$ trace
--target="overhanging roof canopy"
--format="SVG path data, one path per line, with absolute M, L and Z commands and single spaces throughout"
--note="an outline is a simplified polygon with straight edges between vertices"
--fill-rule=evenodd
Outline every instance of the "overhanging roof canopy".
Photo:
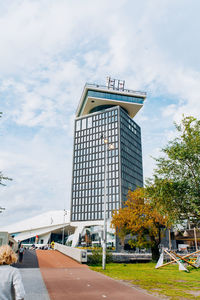
M 93 84 L 86 84 L 83 91 L 76 113 L 76 117 L 80 117 L 88 114 L 96 108 L 101 107 L 107 105 L 113 105 L 120 106 L 126 110 L 131 118 L 133 118 L 141 108 L 146 97 L 146 93 L 142 92 L 134 91 L 126 89 L 126 90 L 111 89 L 107 87 Z

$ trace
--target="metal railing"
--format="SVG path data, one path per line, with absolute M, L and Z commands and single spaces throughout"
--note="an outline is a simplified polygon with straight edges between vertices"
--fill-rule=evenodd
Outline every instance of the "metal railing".
M 104 89 L 117 91 L 126 92 L 140 96 L 146 97 L 147 93 L 145 92 L 140 91 L 136 91 L 129 89 L 122 89 L 114 87 L 110 88 L 108 86 L 97 84 L 87 83 L 86 82 L 85 87 L 91 87 L 104 88 Z

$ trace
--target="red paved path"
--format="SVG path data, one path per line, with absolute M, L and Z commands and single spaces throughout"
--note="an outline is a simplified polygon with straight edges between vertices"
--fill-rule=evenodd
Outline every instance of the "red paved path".
M 46 250 L 37 250 L 37 255 L 41 272 L 51 300 L 62 300 L 66 299 L 71 300 L 98 300 L 102 299 L 117 300 L 152 300 L 159 299 L 141 292 L 134 288 L 125 285 L 102 274 L 90 270 L 86 265 L 82 265 L 70 258 L 56 251 Z

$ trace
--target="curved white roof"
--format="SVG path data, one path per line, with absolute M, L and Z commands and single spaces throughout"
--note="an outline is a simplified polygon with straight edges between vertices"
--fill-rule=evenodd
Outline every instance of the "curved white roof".
M 40 215 L 34 216 L 36 217 L 29 218 L 19 222 L 3 227 L 0 228 L 0 231 L 6 231 L 10 233 L 15 233 L 22 232 L 39 228 L 50 227 L 55 227 L 55 225 L 60 225 L 65 223 L 70 223 L 70 212 L 66 210 L 57 210 L 55 211 L 49 211 Z

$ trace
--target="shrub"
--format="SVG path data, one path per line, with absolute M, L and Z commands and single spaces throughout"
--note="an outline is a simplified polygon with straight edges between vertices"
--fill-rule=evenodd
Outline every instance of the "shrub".
M 101 265 L 102 263 L 102 248 L 97 248 L 93 250 L 92 251 L 92 255 L 88 255 L 88 264 L 91 265 Z M 106 263 L 108 263 L 112 262 L 112 254 L 111 252 L 107 250 L 106 253 Z

